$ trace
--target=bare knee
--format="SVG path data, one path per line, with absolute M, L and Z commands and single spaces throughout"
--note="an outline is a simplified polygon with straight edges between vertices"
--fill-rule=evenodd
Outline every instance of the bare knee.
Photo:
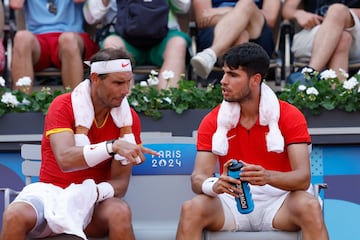
M 316 222 L 322 218 L 322 209 L 320 204 L 318 200 L 319 199 L 313 198 L 307 201 L 306 200 L 305 206 L 306 204 L 305 209 L 309 210 L 305 212 L 309 212 L 306 214 L 307 213 L 303 214 L 311 221 L 316 221 Z
M 106 37 L 103 43 L 103 48 L 114 48 L 116 49 L 121 48 L 125 48 L 125 45 L 121 38 L 115 35 L 111 35 L 111 36 Z
M 104 222 L 105 221 L 106 222 L 110 225 L 112 224 L 117 225 L 121 225 L 130 224 L 131 222 L 131 212 L 130 208 L 127 203 L 121 200 L 115 198 L 111 198 L 101 203 L 100 204 L 97 208 L 96 212 L 97 212 L 95 216 L 97 216 L 100 221 L 100 224 Z
M 298 218 L 299 224 L 300 225 L 305 225 L 305 224 L 313 226 L 311 227 L 321 226 L 323 223 L 322 209 L 318 200 L 314 197 L 306 197 L 299 199 L 295 205 L 293 214 L 294 214 L 294 216 Z
M 59 53 L 65 53 L 72 54 L 76 53 L 80 54 L 82 53 L 84 48 L 84 44 L 81 37 L 76 33 L 70 32 L 65 32 L 61 34 L 58 40 L 59 46 Z
M 348 7 L 342 4 L 337 3 L 330 5 L 326 13 L 325 21 L 331 21 L 338 24 L 343 23 L 345 23 L 346 20 L 350 15 Z
M 131 211 L 129 206 L 123 201 L 118 201 L 118 202 L 114 204 L 114 208 L 110 211 L 110 219 L 118 219 L 118 221 L 128 223 L 132 222 L 131 221 Z
M 13 203 L 4 211 L 3 216 L 3 231 L 15 231 L 20 234 L 24 234 L 29 232 L 35 225 L 36 224 L 37 216 L 35 210 L 29 205 L 25 203 Z
M 186 216 L 196 215 L 195 213 L 199 211 L 200 209 L 198 206 L 197 201 L 196 199 L 192 199 L 184 202 L 182 206 L 181 211 L 182 216 Z
M 202 195 L 198 195 L 192 199 L 184 202 L 181 209 L 181 218 L 189 223 L 197 222 L 198 221 L 200 222 L 209 217 L 209 210 L 211 205 L 212 205 L 211 201 L 209 201 L 209 197 Z
M 31 32 L 25 30 L 21 30 L 17 32 L 14 37 L 14 51 L 28 51 L 32 49 L 33 42 L 36 38 L 35 37 Z
M 258 10 L 258 9 L 253 0 L 242 0 L 237 2 L 235 7 L 234 10 L 241 12 L 246 11 L 250 13 L 253 11 Z

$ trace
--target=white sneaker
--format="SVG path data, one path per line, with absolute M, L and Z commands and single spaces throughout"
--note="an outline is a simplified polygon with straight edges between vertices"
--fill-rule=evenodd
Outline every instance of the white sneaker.
M 208 48 L 198 53 L 191 59 L 191 64 L 194 68 L 194 72 L 202 78 L 206 80 L 216 62 L 217 58 L 215 53 L 212 49 Z

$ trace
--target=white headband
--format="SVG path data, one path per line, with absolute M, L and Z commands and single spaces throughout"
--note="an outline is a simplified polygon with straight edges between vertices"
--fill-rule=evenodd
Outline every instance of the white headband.
M 131 63 L 129 59 L 115 59 L 117 60 L 99 61 L 98 61 L 91 63 L 91 73 L 104 74 L 118 72 L 123 72 L 132 71 Z

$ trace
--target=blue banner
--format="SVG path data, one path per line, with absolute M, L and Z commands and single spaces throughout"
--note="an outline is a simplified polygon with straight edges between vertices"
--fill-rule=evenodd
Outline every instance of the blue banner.
M 145 155 L 146 159 L 145 162 L 140 165 L 133 166 L 133 175 L 164 175 L 185 174 L 190 175 L 193 169 L 196 153 L 196 148 L 195 144 L 166 143 L 162 143 L 160 144 L 144 144 L 144 146 L 152 149 L 160 153 L 160 156 L 155 156 L 147 154 Z

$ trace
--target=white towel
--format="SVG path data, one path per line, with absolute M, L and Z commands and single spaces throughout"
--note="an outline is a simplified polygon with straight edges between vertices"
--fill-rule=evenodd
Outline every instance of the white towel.
M 262 83 L 261 88 L 261 94 L 259 112 L 259 117 L 260 125 L 264 126 L 269 125 L 269 131 L 266 137 L 267 146 L 268 152 L 275 152 L 279 153 L 283 152 L 284 148 L 284 139 L 279 128 L 278 123 L 280 116 L 280 109 L 279 102 L 277 97 L 271 88 L 264 83 Z
M 284 148 L 284 140 L 278 126 L 278 122 L 280 115 L 280 110 L 279 103 L 277 97 L 271 88 L 264 83 L 261 83 L 261 93 L 259 109 L 259 115 L 260 125 L 264 126 L 269 125 L 269 132 L 266 137 L 267 147 L 268 151 L 283 152 Z M 212 153 L 222 156 L 226 155 L 228 151 L 228 145 L 227 132 L 238 124 L 240 117 L 241 108 L 239 103 L 229 102 L 223 101 L 220 107 L 217 120 L 217 129 L 212 138 Z
M 233 102 L 228 102 L 223 100 L 218 113 L 217 124 L 217 129 L 213 136 L 212 141 L 212 152 L 217 155 L 223 156 L 227 154 L 228 149 L 228 145 L 227 132 L 236 126 L 239 120 L 240 116 L 240 104 Z
M 72 92 L 72 104 L 75 120 L 75 127 L 81 126 L 89 130 L 94 120 L 95 115 L 90 94 L 90 80 L 86 79 L 79 84 Z M 120 128 L 128 126 L 132 126 L 133 121 L 129 104 L 126 97 L 124 98 L 120 106 L 115 108 L 112 108 L 110 112 L 116 126 Z M 76 146 L 82 146 L 90 144 L 87 134 L 81 133 L 76 133 L 74 134 Z M 126 136 L 120 136 L 119 139 L 127 141 L 136 144 L 135 138 L 132 133 L 127 133 Z M 118 154 L 116 154 L 114 159 L 122 161 L 123 164 L 127 164 L 126 159 Z
M 83 239 L 87 239 L 84 230 L 91 220 L 97 197 L 96 183 L 91 179 L 87 179 L 81 184 L 72 184 L 65 189 L 59 187 L 48 183 L 38 182 L 27 185 L 21 192 L 18 197 L 20 198 L 24 195 L 28 196 L 35 195 L 40 198 L 44 205 L 44 216 L 51 230 L 55 233 L 59 234 L 63 233 L 72 234 L 80 237 Z

